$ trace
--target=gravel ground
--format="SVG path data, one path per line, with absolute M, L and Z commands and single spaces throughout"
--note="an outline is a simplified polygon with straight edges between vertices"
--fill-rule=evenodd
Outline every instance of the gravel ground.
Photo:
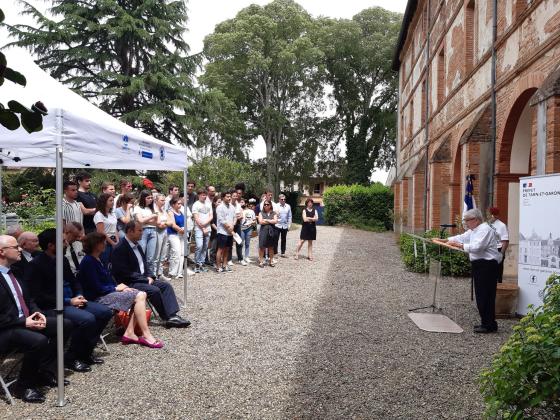
M 5 418 L 235 418 L 283 418 L 464 419 L 481 417 L 483 403 L 478 391 L 477 376 L 511 332 L 512 321 L 499 321 L 499 334 L 475 335 L 471 331 L 478 318 L 476 308 L 470 301 L 469 279 L 443 279 L 441 299 L 444 311 L 466 330 L 463 334 L 437 334 L 420 331 L 407 317 L 407 309 L 430 302 L 431 287 L 425 276 L 404 271 L 392 233 L 381 234 L 342 228 L 319 227 L 314 261 L 282 259 L 275 268 L 244 267 L 236 265 L 233 274 L 221 275 L 210 273 L 197 275 L 190 281 L 187 314 L 194 324 L 186 330 L 167 330 L 154 324 L 151 330 L 167 344 L 163 350 L 157 350 L 111 343 L 103 364 L 90 373 L 69 375 L 72 384 L 67 388 L 68 404 L 62 408 L 55 407 L 56 393 L 52 389 L 44 405 L 30 405 L 17 401 L 13 407 L 0 402 L 0 417 Z M 299 233 L 289 232 L 288 250 L 293 250 Z M 176 292 L 181 295 L 181 283 L 175 281 Z

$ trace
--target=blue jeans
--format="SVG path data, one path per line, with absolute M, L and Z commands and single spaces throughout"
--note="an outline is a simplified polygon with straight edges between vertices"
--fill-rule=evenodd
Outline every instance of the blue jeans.
M 93 350 L 104 328 L 111 318 L 113 314 L 112 310 L 106 306 L 89 300 L 84 308 L 79 308 L 69 305 L 64 307 L 64 318 L 69 319 L 74 324 L 70 346 L 67 353 L 67 361 L 70 362 L 76 359 L 80 360 L 91 356 Z
M 248 229 L 244 230 L 241 231 L 241 237 L 243 241 L 245 250 L 244 255 L 245 258 L 249 258 L 250 242 L 253 229 L 251 228 Z
M 195 263 L 199 265 L 203 265 L 205 261 L 210 235 L 209 231 L 205 235 L 200 229 L 195 229 L 194 234 L 195 232 L 195 241 L 196 245 L 195 258 Z
M 147 263 L 150 274 L 155 276 L 156 273 L 153 271 L 155 267 L 156 256 L 157 246 L 157 233 L 155 228 L 144 228 L 143 231 L 141 240 L 138 242 L 144 251 L 146 258 Z

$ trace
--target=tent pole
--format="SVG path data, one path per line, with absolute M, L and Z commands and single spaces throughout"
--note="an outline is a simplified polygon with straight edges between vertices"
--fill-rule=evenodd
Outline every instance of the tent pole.
M 62 110 L 57 110 L 57 119 L 56 123 L 57 135 L 56 160 L 56 170 L 55 174 L 56 186 L 56 311 L 57 333 L 57 366 L 58 398 L 57 405 L 62 408 L 65 404 L 64 368 L 63 306 L 64 302 L 63 297 L 63 217 L 62 213 L 63 185 L 63 142 L 62 133 L 63 131 Z
M 57 369 L 58 391 L 58 406 L 61 407 L 65 405 L 64 372 L 63 310 L 63 240 L 62 207 L 62 181 L 63 175 L 62 164 L 63 154 L 61 146 L 57 146 L 56 151 L 56 225 L 57 229 L 56 242 L 56 310 L 57 332 Z
M 188 256 L 190 249 L 190 242 L 188 239 L 187 224 L 186 217 L 185 217 L 184 246 L 184 256 L 183 279 L 183 309 L 186 309 L 187 305 L 187 296 L 188 274 Z M 188 205 L 187 188 L 187 184 L 188 170 L 185 168 L 183 172 L 183 187 L 185 214 L 187 213 L 186 209 Z

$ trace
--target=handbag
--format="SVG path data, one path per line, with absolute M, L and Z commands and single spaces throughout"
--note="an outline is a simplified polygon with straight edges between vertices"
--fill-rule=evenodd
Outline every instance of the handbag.
M 121 328 L 126 329 L 130 321 L 130 315 L 133 308 L 128 311 L 119 311 L 115 313 L 114 318 L 114 324 L 117 329 Z M 149 323 L 152 313 L 151 309 L 146 309 L 146 321 Z M 142 332 L 137 324 L 135 326 L 135 333 L 137 336 L 141 336 Z

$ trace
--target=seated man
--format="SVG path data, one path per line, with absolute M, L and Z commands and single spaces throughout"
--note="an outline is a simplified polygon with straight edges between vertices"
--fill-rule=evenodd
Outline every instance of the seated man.
M 67 259 L 63 257 L 64 305 L 64 317 L 74 323 L 74 329 L 69 348 L 65 355 L 65 363 L 68 368 L 78 372 L 86 372 L 91 371 L 90 365 L 103 363 L 103 360 L 94 356 L 93 351 L 101 333 L 112 316 L 112 311 L 105 306 L 94 302 L 88 302 L 83 296 L 81 286 L 72 273 Z M 32 297 L 41 309 L 47 311 L 53 311 L 56 307 L 56 229 L 51 228 L 39 233 L 39 242 L 43 252 L 36 256 L 30 263 L 25 273 L 25 279 L 32 293 Z
M 64 239 L 66 243 L 65 256 L 68 261 L 73 274 L 77 276 L 79 270 L 79 266 L 84 256 L 82 241 L 85 238 L 83 226 L 78 222 L 73 221 L 68 223 L 64 227 Z
M 184 319 L 178 315 L 179 309 L 175 293 L 170 283 L 159 280 L 154 280 L 153 275 L 149 270 L 145 255 L 138 243 L 142 236 L 142 224 L 135 221 L 131 221 L 125 225 L 125 239 L 120 241 L 113 251 L 112 256 L 112 272 L 117 283 L 123 283 L 132 288 L 146 292 L 149 300 L 152 304 L 159 315 L 165 322 L 166 328 L 176 327 L 178 328 L 190 326 L 190 321 Z
M 25 269 L 30 261 L 39 253 L 39 244 L 37 235 L 35 233 L 26 231 L 21 233 L 17 240 L 19 245 L 21 249 L 21 259 L 17 262 L 11 265 L 11 269 L 16 278 L 23 279 Z
M 45 386 L 56 386 L 55 374 L 56 370 L 56 317 L 47 317 L 41 313 L 35 302 L 31 299 L 25 284 L 16 278 L 10 270 L 11 265 L 20 260 L 21 256 L 17 242 L 12 236 L 2 235 L 0 239 L 0 354 L 15 350 L 25 353 L 20 371 L 15 395 L 27 402 L 36 403 L 41 403 L 45 401 L 44 394 L 36 387 Z M 70 321 L 64 320 L 64 338 L 68 336 L 67 332 L 71 331 L 72 325 Z

